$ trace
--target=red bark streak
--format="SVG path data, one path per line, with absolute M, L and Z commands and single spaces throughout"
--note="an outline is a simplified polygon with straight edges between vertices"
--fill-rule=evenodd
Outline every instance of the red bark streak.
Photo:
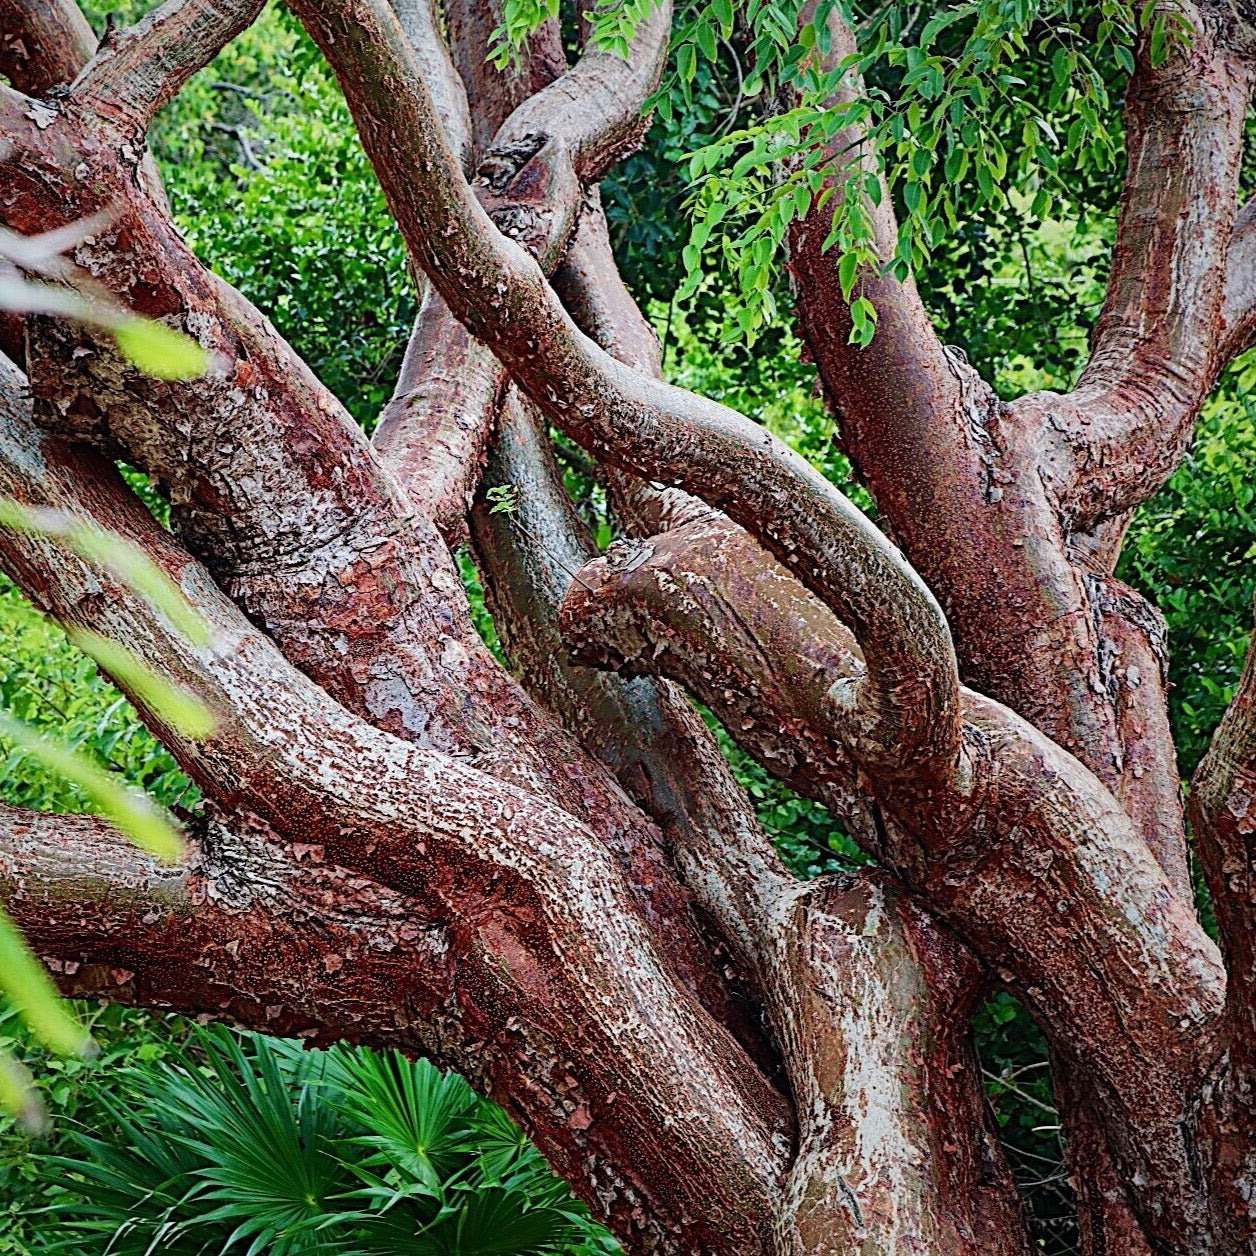
M 219 729 L 203 746 L 161 729 L 184 767 L 232 814 L 256 815 L 267 827 L 322 846 L 327 865 L 351 870 L 409 898 L 405 917 L 438 925 L 448 938 L 440 953 L 448 985 L 422 1005 L 473 1075 L 485 1071 L 475 1056 L 488 1052 L 542 1146 L 589 1192 L 613 1185 L 606 1207 L 626 1237 L 641 1216 L 631 1194 L 647 1201 L 644 1221 L 659 1251 L 674 1251 L 673 1227 L 685 1220 L 691 1240 L 718 1250 L 761 1250 L 781 1164 L 775 1139 L 786 1133 L 779 1101 L 742 1053 L 675 980 L 636 913 L 621 873 L 591 832 L 558 809 L 439 754 L 404 744 L 354 719 L 283 663 L 98 461 L 71 455 L 49 439 L 6 449 L 3 489 L 83 512 L 140 544 L 176 577 L 218 631 L 211 649 L 193 648 L 146 606 L 117 585 L 98 598 L 99 577 L 67 557 L 51 564 L 46 541 L 5 536 L 5 567 L 64 619 L 126 641 L 205 699 L 219 715 Z M 608 999 L 633 988 L 632 1007 L 608 1022 Z M 600 1118 L 586 1130 L 568 1118 L 582 1104 Z
M 1195 921 L 1193 911 L 1173 893 L 1119 805 L 1089 772 L 1005 708 L 965 689 L 964 751 L 954 775 L 931 788 L 860 775 L 880 819 L 871 836 L 855 831 L 1037 1011 L 1045 1031 L 1086 1081 L 1127 1182 L 1137 1179 L 1147 1223 L 1164 1242 L 1173 1233 L 1207 1249 L 1206 1202 L 1196 1182 L 1183 1123 L 1192 1119 L 1215 1048 L 1212 1035 L 1223 982 L 1214 949 Z M 859 675 L 846 632 L 782 570 L 771 576 L 739 555 L 725 524 L 695 525 L 653 540 L 634 558 L 591 563 L 567 598 L 563 626 L 592 660 L 677 676 L 713 707 L 736 738 L 779 774 L 769 749 L 776 729 L 796 738 L 799 715 L 811 722 L 817 750 L 808 759 L 814 782 L 798 773 L 797 788 L 824 801 L 839 799 L 846 756 L 821 748 L 842 738 L 826 702 L 835 670 Z M 791 639 L 797 663 L 766 672 L 759 659 L 781 659 L 780 639 Z M 1145 980 L 1149 966 L 1160 974 L 1155 984 Z

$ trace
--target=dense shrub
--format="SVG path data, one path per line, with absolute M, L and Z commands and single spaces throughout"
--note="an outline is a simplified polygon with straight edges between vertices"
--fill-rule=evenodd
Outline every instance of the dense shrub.
M 61 1172 L 50 1172 L 45 1156 L 69 1149 L 68 1136 L 73 1128 L 105 1130 L 110 1120 L 100 1101 L 106 1095 L 122 1098 L 115 1081 L 121 1068 L 150 1066 L 175 1054 L 191 1026 L 182 1018 L 118 1007 L 74 1005 L 91 1030 L 100 1052 L 95 1059 L 59 1058 L 33 1046 L 14 1013 L 0 1010 L 0 1045 L 26 1061 L 52 1120 L 51 1133 L 45 1140 L 34 1141 L 0 1118 L 0 1256 L 27 1256 L 40 1249 L 35 1236 L 42 1210 L 76 1197 Z
M 97 1122 L 73 1121 L 63 1139 L 64 1153 L 33 1158 L 38 1171 L 64 1187 L 34 1223 L 39 1251 L 140 1256 L 156 1250 L 213 1256 L 229 1252 L 298 1256 L 338 1253 L 386 1256 L 592 1256 L 619 1250 L 499 1107 L 477 1096 L 461 1078 L 400 1056 L 351 1047 L 306 1051 L 300 1043 L 215 1029 L 195 1032 L 159 1063 L 128 1063 L 107 1079 L 98 1071 L 86 1088 Z

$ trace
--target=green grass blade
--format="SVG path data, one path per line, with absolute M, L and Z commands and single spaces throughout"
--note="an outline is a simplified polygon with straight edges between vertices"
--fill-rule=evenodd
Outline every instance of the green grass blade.
M 52 741 L 24 723 L 0 710 L 0 733 L 37 759 L 46 767 L 79 786 L 87 795 L 98 814 L 107 819 L 142 849 L 170 863 L 178 862 L 183 850 L 182 839 L 162 809 L 142 792 L 125 784 L 98 767 L 83 755 Z
M 86 560 L 102 567 L 164 615 L 179 632 L 196 646 L 207 646 L 212 636 L 208 623 L 192 606 L 173 580 L 136 545 L 122 537 L 63 511 L 28 507 L 10 498 L 0 497 L 0 525 L 16 531 L 50 536 L 63 542 Z
M 179 731 L 196 740 L 203 740 L 215 732 L 216 722 L 209 708 L 185 688 L 170 681 L 148 666 L 133 652 L 98 634 L 69 626 L 65 634 L 75 646 L 95 659 L 103 669 Z
M 43 966 L 31 951 L 7 915 L 0 908 L 0 989 L 15 1006 L 34 1035 L 45 1045 L 62 1055 L 87 1054 L 92 1050 L 91 1038 L 62 1001 Z M 10 1070 L 10 1083 L 14 1075 Z

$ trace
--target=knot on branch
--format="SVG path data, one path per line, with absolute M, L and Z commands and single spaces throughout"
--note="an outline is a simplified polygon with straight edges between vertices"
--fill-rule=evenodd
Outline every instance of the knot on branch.
M 499 195 L 507 192 L 516 178 L 532 161 L 550 141 L 550 136 L 543 132 L 530 132 L 516 139 L 503 142 L 489 150 L 479 166 L 476 177 L 477 184 L 485 185 Z
M 566 250 L 584 202 L 584 192 L 564 141 L 542 132 L 530 132 L 522 137 L 493 148 L 481 163 L 475 182 L 477 197 L 499 230 L 530 253 L 547 271 L 553 268 Z
M 204 879 L 204 894 L 211 900 L 221 906 L 242 911 L 260 903 L 276 904 L 287 896 L 279 872 L 281 859 L 275 847 L 278 840 L 269 826 L 262 819 L 241 813 L 233 814 L 230 828 L 210 813 L 197 821 L 193 830 L 200 853 L 198 871 Z

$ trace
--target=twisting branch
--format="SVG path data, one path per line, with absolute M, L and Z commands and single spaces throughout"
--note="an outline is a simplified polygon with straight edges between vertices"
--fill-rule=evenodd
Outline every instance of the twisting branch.
M 1211 1108 L 1207 1114 L 1204 1143 L 1217 1194 L 1214 1216 L 1218 1231 L 1238 1252 L 1250 1239 L 1256 1195 L 1256 641 L 1253 637 L 1237 692 L 1191 782 L 1190 813 L 1200 859 L 1210 888 L 1227 966 L 1227 1022 L 1230 1069 L 1217 1078 Z
M 662 378 L 661 352 L 657 336 L 626 287 L 614 259 L 606 220 L 596 188 L 592 190 L 568 251 L 551 282 L 578 328 L 620 362 L 656 379 Z M 658 485 L 612 466 L 602 467 L 617 517 L 631 534 L 648 537 L 712 513 L 710 506 L 679 489 Z
M 473 154 L 472 123 L 466 88 L 453 63 L 441 29 L 439 0 L 391 0 L 400 22 L 423 69 L 423 75 L 432 93 L 434 103 L 452 147 L 464 168 L 469 168 Z
M 422 301 L 393 394 L 382 412 L 372 440 L 382 460 L 453 549 L 467 536 L 467 516 L 483 469 L 485 448 L 506 377 L 499 361 L 452 314 L 438 290 L 429 284 Z
M 117 117 L 144 133 L 157 111 L 180 91 L 184 84 L 219 53 L 225 44 L 249 26 L 261 11 L 265 0 L 167 0 L 130 28 L 108 40 L 74 83 L 73 98 L 104 115 Z
M 1222 310 L 1222 335 L 1217 351 L 1218 364 L 1228 363 L 1256 343 L 1256 199 L 1247 203 L 1237 217 L 1227 259 L 1224 300 Z
M 1251 35 L 1229 6 L 1207 0 L 1187 4 L 1175 0 L 1171 10 L 1189 23 L 1189 36 L 1177 37 L 1163 66 L 1152 65 L 1149 36 L 1144 38 L 1126 99 L 1128 167 L 1106 301 L 1094 334 L 1094 351 L 1077 385 L 1051 419 L 1046 441 L 1057 462 L 1047 473 L 1068 525 L 1084 530 L 1151 497 L 1181 461 L 1200 406 L 1225 362 L 1219 355 L 1218 330 L 1225 298 L 1227 257 L 1235 221 L 1246 112 L 1253 79 Z
M 1076 1076 L 1083 1078 L 1126 1182 L 1139 1182 L 1140 1213 L 1153 1234 L 1182 1251 L 1207 1252 L 1207 1194 L 1196 1178 L 1188 1129 L 1202 1083 L 1218 1052 L 1214 1036 L 1224 980 L 1215 950 L 1188 905 L 1175 895 L 1117 801 L 1076 761 L 1000 705 L 964 689 L 962 766 L 925 792 L 918 782 L 873 774 L 861 781 L 877 824 L 852 831 L 1038 1012 L 1044 1030 Z M 849 769 L 832 747 L 840 738 L 826 699 L 835 674 L 855 680 L 860 664 L 839 621 L 780 567 L 751 562 L 725 522 L 695 523 L 585 567 L 568 595 L 562 624 L 588 662 L 676 676 L 712 707 L 749 752 L 808 796 L 840 803 Z
M 865 669 L 855 639 L 818 599 L 810 595 L 743 530 L 729 520 L 715 517 L 688 523 L 645 541 L 618 543 L 603 557 L 583 568 L 567 593 L 562 612 L 562 632 L 578 658 L 589 665 L 621 669 L 625 674 L 663 674 L 675 677 L 700 696 L 746 749 L 774 775 L 798 791 L 822 801 L 849 832 L 875 853 L 878 841 L 875 801 L 859 778 L 857 763 L 831 735 L 826 691 L 834 678 L 857 678 Z
M 577 816 L 596 806 L 608 845 L 631 871 L 630 884 L 678 970 L 723 1019 L 728 995 L 690 913 L 690 899 L 666 862 L 660 833 L 623 794 L 612 778 L 518 688 L 492 658 L 474 628 L 456 567 L 437 534 L 380 464 L 362 430 L 246 299 L 200 266 L 165 214 L 137 189 L 127 158 L 106 142 L 89 193 L 68 169 L 60 186 L 51 173 L 96 138 L 79 110 L 44 129 L 33 122 L 24 98 L 15 95 L 6 172 L 41 164 L 42 178 L 16 181 L 19 193 L 4 211 L 17 228 L 81 217 L 88 204 L 112 204 L 114 216 L 90 246 L 95 276 L 131 306 L 174 316 L 213 353 L 213 367 L 199 379 L 173 382 L 150 379 L 123 362 L 111 341 L 50 320 L 32 320 L 30 365 L 42 423 L 59 432 L 118 451 L 157 479 L 171 496 L 173 520 L 194 553 L 208 563 L 220 585 L 268 631 L 289 660 L 364 719 L 407 740 L 460 757 L 481 770 L 544 795 Z
M 800 1140 L 776 1228 L 779 1253 L 818 1253 L 859 1240 L 891 1253 L 905 1235 L 927 1236 L 940 1251 L 1004 1256 L 1025 1247 L 1018 1203 L 989 1129 L 977 1145 L 957 1135 L 959 1129 L 983 1129 L 982 1097 L 967 1038 L 968 1007 L 982 983 L 979 967 L 955 940 L 910 906 L 892 884 L 875 876 L 799 885 L 784 869 L 696 713 L 671 685 L 644 676 L 626 679 L 570 667 L 557 632 L 557 602 L 573 584 L 574 569 L 592 551 L 557 477 L 545 429 L 525 402 L 511 394 L 490 452 L 488 482 L 505 478 L 520 488 L 519 512 L 494 514 L 482 500 L 473 517 L 475 537 L 491 577 L 495 614 L 509 653 L 531 674 L 531 681 L 589 737 L 648 811 L 672 813 L 666 827 L 684 876 L 754 978 L 783 1057 L 800 1125 Z M 866 1142 L 857 1132 L 872 1119 L 885 1136 Z M 849 1069 L 848 1059 L 881 1060 L 875 1071 Z M 921 1118 L 930 1109 L 947 1113 L 946 1125 Z M 724 524 L 745 545 L 757 548 L 736 525 Z
M 484 160 L 560 135 L 579 179 L 586 185 L 595 182 L 618 160 L 638 147 L 650 123 L 641 106 L 660 81 L 671 34 L 672 6 L 670 0 L 658 0 L 637 28 L 628 58 L 594 48 L 587 50 L 571 70 L 523 101 L 501 125 Z
M 30 95 L 41 96 L 54 87 L 70 83 L 95 52 L 96 38 L 75 0 L 0 0 L 0 71 L 16 89 Z
M 589 828 L 558 807 L 427 747 L 402 742 L 352 716 L 286 662 L 135 499 L 106 460 L 41 434 L 13 404 L 0 431 L 0 493 L 88 518 L 141 546 L 182 588 L 213 631 L 209 646 L 191 642 L 146 603 L 40 536 L 0 534 L 5 569 L 60 619 L 125 643 L 202 699 L 218 716 L 218 728 L 204 743 L 191 741 L 137 701 L 146 719 L 223 813 L 248 815 L 319 848 L 319 859 L 358 872 L 412 900 L 411 912 L 446 935 L 438 953 L 444 997 L 425 1000 L 439 1026 L 446 1056 L 474 1075 L 491 1075 L 559 1166 L 609 1213 L 624 1233 L 632 1229 L 634 1208 L 623 1182 L 648 1196 L 660 1250 L 674 1250 L 670 1227 L 685 1225 L 686 1241 L 714 1242 L 732 1227 L 748 1251 L 761 1250 L 776 1199 L 788 1126 L 780 1097 L 678 980 L 638 910 L 618 864 Z M 606 1018 L 606 999 L 628 999 L 613 1022 Z
M 482 156 L 476 192 L 498 226 L 535 256 L 547 272 L 560 262 L 580 214 L 585 185 L 605 165 L 641 140 L 643 102 L 661 73 L 670 25 L 651 20 L 634 40 L 627 60 L 591 51 L 575 67 L 517 105 Z M 450 311 L 437 289 L 428 287 L 396 388 L 382 416 L 373 442 L 404 485 L 424 485 L 418 501 L 451 545 L 465 538 L 465 516 L 481 470 L 484 444 L 507 373 L 488 347 L 473 338 Z M 476 130 L 516 94 L 518 75 L 481 66 L 469 80 L 476 87 Z M 441 35 L 433 30 L 425 35 L 439 51 L 423 50 L 420 57 L 438 116 L 444 120 L 448 62 Z M 482 17 L 458 10 L 472 28 L 460 30 L 463 43 L 487 36 Z M 448 136 L 464 170 L 469 166 L 460 116 Z M 465 47 L 454 41 L 468 75 L 485 49 Z M 419 30 L 413 3 L 399 7 L 409 29 Z M 527 77 L 543 74 L 551 63 L 542 57 Z M 615 107 L 607 109 L 602 96 L 612 94 Z
M 471 101 L 475 151 L 483 155 L 506 118 L 527 98 L 548 85 L 569 69 L 561 25 L 557 18 L 545 18 L 507 66 L 500 69 L 491 53 L 494 34 L 504 21 L 504 0 L 444 0 L 445 26 L 452 56 Z
M 868 677 L 857 693 L 837 692 L 833 702 L 847 713 L 847 736 L 880 765 L 950 763 L 957 749 L 958 690 L 954 655 L 944 617 L 927 588 L 864 517 L 800 456 L 734 411 L 640 376 L 617 363 L 575 327 L 534 262 L 497 231 L 470 190 L 441 132 L 429 95 L 392 12 L 373 0 L 343 0 L 321 5 L 299 0 L 294 7 L 334 67 L 407 243 L 454 313 L 495 352 L 543 414 L 601 459 L 692 491 L 754 532 L 850 622 L 868 655 Z M 395 161 L 399 142 L 409 160 Z

